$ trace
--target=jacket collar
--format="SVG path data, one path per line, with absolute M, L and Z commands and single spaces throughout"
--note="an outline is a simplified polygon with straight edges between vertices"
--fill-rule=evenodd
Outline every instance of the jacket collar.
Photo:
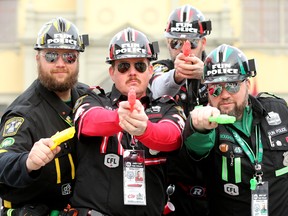
M 43 98 L 59 115 L 63 119 L 69 123 L 69 124 L 72 123 L 72 120 L 70 116 L 72 115 L 72 108 L 74 107 L 70 107 L 57 96 L 54 92 L 49 90 L 42 85 L 39 80 L 36 80 L 37 83 L 36 87 L 39 92 Z M 72 106 L 73 105 L 74 105 L 79 95 L 75 88 L 72 88 L 71 93 Z

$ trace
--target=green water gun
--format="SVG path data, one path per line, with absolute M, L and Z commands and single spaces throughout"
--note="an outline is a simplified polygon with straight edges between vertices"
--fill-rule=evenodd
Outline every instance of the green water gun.
M 236 117 L 234 116 L 230 116 L 226 114 L 220 114 L 219 116 L 215 117 L 211 116 L 210 118 L 209 116 L 209 121 L 212 122 L 217 122 L 219 124 L 231 124 L 235 122 L 236 121 Z

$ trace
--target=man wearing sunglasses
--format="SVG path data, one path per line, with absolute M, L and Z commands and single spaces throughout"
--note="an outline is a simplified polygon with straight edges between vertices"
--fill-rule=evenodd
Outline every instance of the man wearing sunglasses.
M 197 160 L 207 161 L 210 175 L 208 190 L 211 196 L 211 214 L 225 216 L 232 215 L 237 216 L 266 215 L 280 216 L 288 214 L 287 204 L 288 200 L 288 138 L 288 110 L 286 101 L 274 95 L 268 94 L 262 97 L 263 93 L 255 97 L 249 94 L 250 84 L 249 78 L 257 75 L 254 60 L 248 60 L 242 51 L 235 47 L 223 44 L 209 54 L 204 63 L 204 83 L 208 86 L 209 96 L 209 106 L 200 107 L 193 110 L 187 120 L 184 132 L 185 144 L 191 157 Z M 234 117 L 235 121 L 225 121 Z M 261 211 L 262 206 L 269 207 Z
M 3 116 L 1 124 L 0 153 L 0 194 L 3 201 L 1 215 L 48 215 L 54 210 L 62 210 L 68 203 L 74 187 L 76 161 L 75 149 L 76 139 L 70 139 L 54 149 L 50 149 L 54 143 L 50 137 L 56 133 L 72 126 L 72 109 L 78 97 L 86 91 L 87 87 L 77 82 L 79 70 L 79 55 L 85 48 L 87 36 L 80 36 L 77 28 L 73 23 L 63 18 L 59 17 L 49 21 L 40 29 L 35 47 L 38 78 L 8 107 Z
M 180 148 L 182 142 L 181 137 L 182 125 L 184 121 L 182 108 L 177 105 L 172 97 L 164 97 L 156 100 L 152 99 L 151 93 L 147 87 L 154 70 L 150 62 L 157 59 L 158 47 L 158 42 L 150 43 L 146 36 L 141 32 L 132 28 L 126 28 L 115 35 L 112 39 L 109 46 L 109 56 L 105 62 L 110 63 L 109 74 L 114 83 L 112 91 L 107 94 L 95 94 L 96 89 L 80 98 L 76 107 L 75 122 L 76 129 L 80 143 L 78 147 L 78 155 L 79 161 L 74 194 L 71 201 L 72 207 L 78 209 L 81 215 L 94 214 L 101 215 L 128 216 L 161 215 L 165 204 L 165 176 L 164 167 L 167 155 L 174 153 Z M 138 172 L 142 172 L 142 182 L 135 180 Z
M 150 82 L 150 87 L 153 93 L 153 97 L 156 98 L 166 94 L 174 96 L 176 93 L 178 102 L 183 106 L 186 115 L 197 105 L 207 103 L 207 97 L 205 89 L 201 88 L 200 82 L 203 72 L 203 62 L 206 56 L 205 50 L 206 44 L 206 35 L 209 35 L 211 31 L 211 21 L 205 21 L 205 18 L 202 12 L 195 8 L 189 5 L 184 5 L 172 11 L 168 19 L 164 34 L 166 38 L 167 44 L 171 59 L 161 60 L 153 63 L 154 69 L 153 77 Z M 191 50 L 189 56 L 185 56 L 182 50 L 184 44 L 187 40 L 189 41 Z
M 183 108 L 187 117 L 190 111 L 197 105 L 202 104 L 207 104 L 207 90 L 205 86 L 201 84 L 201 80 L 203 72 L 203 62 L 206 56 L 205 50 L 206 44 L 206 35 L 209 35 L 211 31 L 211 21 L 206 21 L 203 13 L 196 8 L 189 5 L 184 5 L 172 11 L 168 19 L 165 34 L 167 45 L 171 59 L 161 60 L 153 63 L 154 69 L 154 73 L 150 82 L 150 86 L 154 99 L 163 95 L 173 95 Z M 189 216 L 204 216 L 208 214 L 206 198 L 206 186 L 202 171 L 198 169 L 199 163 L 193 167 L 194 162 L 187 156 L 184 147 L 177 156 L 168 157 L 167 166 L 168 183 L 175 185 L 175 191 L 170 197 L 171 201 L 175 206 L 175 211 L 170 215 Z M 182 51 L 185 41 L 189 41 L 191 50 L 189 56 L 185 56 Z

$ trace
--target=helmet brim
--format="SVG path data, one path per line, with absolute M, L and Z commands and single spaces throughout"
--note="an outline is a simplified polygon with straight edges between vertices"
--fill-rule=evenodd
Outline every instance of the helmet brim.
M 165 32 L 164 35 L 166 38 L 179 39 L 199 39 L 203 37 L 205 36 L 203 35 L 202 35 L 194 33 L 174 33 L 172 34 L 168 32 Z
M 210 77 L 205 78 L 204 84 L 215 83 L 220 83 L 233 82 L 242 81 L 247 78 L 246 76 L 238 75 L 229 75 L 224 76 Z

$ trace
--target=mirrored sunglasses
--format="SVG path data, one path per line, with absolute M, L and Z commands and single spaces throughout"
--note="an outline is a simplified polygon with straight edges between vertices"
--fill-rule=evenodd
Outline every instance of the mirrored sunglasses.
M 50 63 L 53 63 L 57 61 L 60 55 L 62 57 L 63 61 L 69 64 L 72 64 L 77 60 L 78 56 L 76 53 L 66 53 L 60 54 L 56 52 L 47 52 L 42 56 L 44 56 L 46 61 Z
M 170 42 L 170 47 L 173 49 L 181 49 L 184 44 L 184 42 L 187 40 L 179 39 L 172 39 Z M 189 41 L 191 45 L 191 49 L 193 49 L 197 48 L 198 44 L 200 39 L 193 39 L 189 40 Z
M 222 92 L 223 90 L 223 86 L 226 90 L 226 91 L 230 93 L 230 94 L 234 94 L 238 92 L 239 92 L 241 83 L 244 81 L 244 80 L 240 82 L 228 82 L 224 84 L 214 84 L 208 87 L 208 90 L 209 94 L 215 97 L 218 97 Z
M 120 73 L 124 73 L 128 71 L 130 67 L 130 63 L 126 62 L 122 62 L 118 64 L 117 67 L 117 68 Z M 142 73 L 146 71 L 147 67 L 146 63 L 142 62 L 136 62 L 135 64 L 134 62 L 134 67 L 138 72 Z

